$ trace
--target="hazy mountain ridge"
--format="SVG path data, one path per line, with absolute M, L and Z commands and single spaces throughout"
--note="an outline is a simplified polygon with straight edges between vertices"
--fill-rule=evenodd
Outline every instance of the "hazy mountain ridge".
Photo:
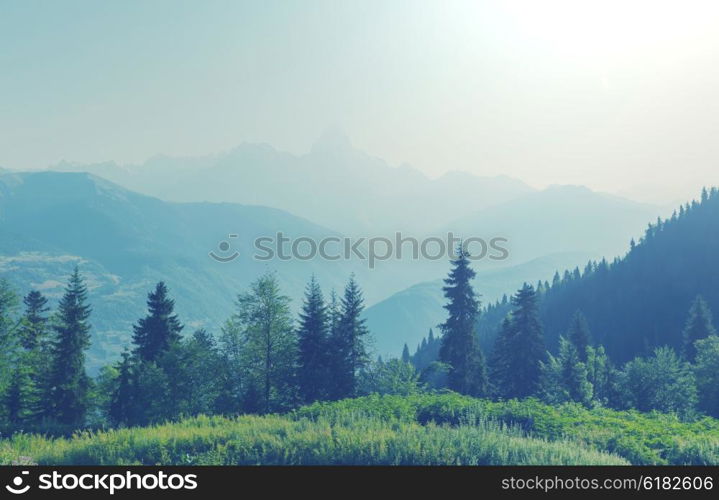
M 99 178 L 83 173 L 38 172 L 0 175 L 0 231 L 4 236 L 0 241 L 0 272 L 24 294 L 32 287 L 40 288 L 51 297 L 59 297 L 68 275 L 77 263 L 91 282 L 91 301 L 93 305 L 94 344 L 90 355 L 96 359 L 119 352 L 121 340 L 126 341 L 131 331 L 131 324 L 143 313 L 146 294 L 156 281 L 165 280 L 172 291 L 182 320 L 193 326 L 205 325 L 217 333 L 221 324 L 231 313 L 236 295 L 268 268 L 268 264 L 251 259 L 253 239 L 282 230 L 290 237 L 305 236 L 318 238 L 338 234 L 274 208 L 225 204 L 190 203 L 186 204 L 169 203 L 132 192 Z M 289 262 L 273 261 L 270 267 L 280 274 L 285 293 L 296 299 L 301 296 L 305 283 L 313 272 L 328 287 L 340 288 L 355 266 L 347 262 Z M 210 250 L 226 257 L 235 248 L 241 256 L 227 264 L 218 263 L 209 257 Z M 218 242 L 227 239 L 229 231 L 240 235 L 229 252 L 218 251 Z
M 623 253 L 631 239 L 640 237 L 649 222 L 655 221 L 658 216 L 670 213 L 667 209 L 651 205 L 638 203 L 619 197 L 594 191 L 582 186 L 550 186 L 549 187 L 461 217 L 436 230 L 439 235 L 450 231 L 462 237 L 480 236 L 488 239 L 497 236 L 508 238 L 509 262 L 518 264 L 541 256 L 569 252 L 580 252 L 612 258 Z
M 456 218 L 456 214 L 470 212 L 515 198 L 533 190 L 520 181 L 506 177 L 480 177 L 467 173 L 449 172 L 434 181 L 408 165 L 393 167 L 383 160 L 355 149 L 344 135 L 336 131 L 328 131 L 313 147 L 309 153 L 297 156 L 277 150 L 266 144 L 244 144 L 224 154 L 195 158 L 154 157 L 141 165 L 118 165 L 111 162 L 92 165 L 62 163 L 50 168 L 59 171 L 85 171 L 101 176 L 135 191 L 170 201 L 187 202 L 207 201 L 265 205 L 279 208 L 349 234 L 366 233 L 381 234 L 399 231 L 420 233 Z
M 100 337 L 115 338 L 109 346 L 104 339 L 96 345 L 94 354 L 101 358 L 104 352 L 116 354 L 117 339 L 129 334 L 131 322 L 143 313 L 145 292 L 157 281 L 166 280 L 176 298 L 182 319 L 193 325 L 206 325 L 215 331 L 231 312 L 234 296 L 265 268 L 277 270 L 286 293 L 293 298 L 293 307 L 298 308 L 306 280 L 315 272 L 326 293 L 332 288 L 340 289 L 349 273 L 356 272 L 365 292 L 366 303 L 370 306 L 416 283 L 421 294 L 400 295 L 367 310 L 369 322 L 377 337 L 376 346 L 379 353 L 397 355 L 404 341 L 411 345 L 443 317 L 440 277 L 446 275 L 447 260 L 391 260 L 378 263 L 376 270 L 369 270 L 366 261 L 288 261 L 256 262 L 245 257 L 253 253 L 251 242 L 258 236 L 271 236 L 280 230 L 290 237 L 306 236 L 317 239 L 340 233 L 276 208 L 228 203 L 168 202 L 123 188 L 112 182 L 88 173 L 54 172 L 8 173 L 0 176 L 0 228 L 7 237 L 0 240 L 0 253 L 6 260 L 4 273 L 26 292 L 28 284 L 63 283 L 74 262 L 82 262 L 98 283 L 94 319 Z M 509 235 L 510 260 L 502 261 L 481 260 L 479 292 L 488 300 L 509 291 L 526 279 L 548 279 L 551 270 L 577 265 L 571 254 L 607 255 L 589 248 L 599 240 L 608 249 L 624 244 L 656 216 L 656 209 L 578 187 L 557 187 L 537 192 L 531 191 L 510 201 L 465 216 L 445 228 L 459 235 L 488 237 Z M 150 161 L 167 177 L 192 192 L 198 167 L 233 171 L 235 163 L 196 163 L 178 172 L 175 159 L 156 157 Z M 447 192 L 460 190 L 457 198 L 471 198 L 473 175 L 451 172 L 425 186 L 444 185 Z M 207 254 L 232 232 L 241 235 L 233 244 L 243 257 L 227 265 L 212 261 Z M 395 183 L 377 185 L 362 194 L 362 183 L 352 187 L 357 200 L 389 199 Z M 368 157 L 360 152 L 347 153 L 346 143 L 337 139 L 317 146 L 311 155 L 358 155 L 363 163 Z M 267 159 L 273 165 L 278 154 L 295 162 L 296 157 L 278 153 L 270 146 L 242 147 L 238 153 Z M 404 178 L 427 179 L 409 166 L 393 169 L 380 160 L 371 160 L 372 168 L 384 172 L 387 168 Z M 139 173 L 111 163 L 97 166 L 97 172 L 125 177 L 126 184 Z M 552 268 L 534 276 L 531 261 L 552 253 Z M 601 220 L 602 230 L 592 238 L 570 228 Z M 424 202 L 429 209 L 443 207 L 431 194 L 404 193 Z M 286 182 L 286 189 L 296 193 L 307 175 Z M 308 164 L 307 169 L 326 168 L 331 175 L 332 161 Z M 313 194 L 303 194 L 306 204 L 321 204 Z M 543 210 L 554 215 L 543 225 L 538 222 Z M 518 276 L 517 271 L 526 261 L 528 273 Z M 515 185 L 513 179 L 495 178 L 497 182 Z M 269 175 L 267 185 L 284 185 Z M 357 212 L 367 224 L 373 215 Z M 437 286 L 431 292 L 425 282 L 434 280 Z M 8 272 L 10 262 L 22 272 Z M 59 170 L 74 170 L 74 166 L 62 165 Z M 161 184 L 171 192 L 173 182 Z M 374 205 L 373 210 L 388 210 Z M 33 255 L 31 267 L 27 255 Z

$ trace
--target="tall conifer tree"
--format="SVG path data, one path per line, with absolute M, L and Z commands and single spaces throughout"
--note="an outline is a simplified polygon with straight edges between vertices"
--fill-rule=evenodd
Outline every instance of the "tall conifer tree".
M 591 335 L 587 320 L 581 311 L 577 311 L 572 320 L 567 335 L 567 339 L 575 348 L 581 362 L 586 363 L 587 361 L 587 349 L 591 343 Z
M 545 360 L 546 352 L 543 337 L 543 329 L 539 319 L 536 293 L 531 285 L 525 284 L 516 294 L 511 301 L 514 307 L 512 315 L 512 326 L 513 332 L 511 344 L 511 356 L 509 366 L 509 373 L 514 391 L 513 397 L 523 398 L 536 394 L 539 389 L 541 369 L 539 364 Z
M 300 316 L 298 332 L 298 380 L 300 395 L 303 402 L 310 403 L 327 397 L 328 367 L 328 313 L 320 287 L 314 275 L 313 275 L 305 291 L 305 296 Z
M 403 349 L 401 358 L 404 363 L 409 363 L 411 362 L 411 358 L 408 346 L 405 342 Z
M 164 282 L 159 282 L 154 291 L 149 293 L 147 301 L 148 315 L 144 318 L 140 319 L 134 327 L 133 342 L 135 346 L 135 354 L 140 361 L 155 361 L 174 344 L 180 340 L 183 327 L 174 311 L 174 301 L 170 299 L 168 289 Z
M 52 368 L 48 382 L 49 398 L 47 402 L 49 406 L 45 412 L 48 416 L 62 425 L 77 427 L 83 426 L 89 405 L 88 394 L 90 386 L 90 380 L 85 371 L 85 351 L 90 347 L 90 326 L 88 322 L 92 309 L 87 303 L 87 290 L 77 266 L 71 276 L 58 307 L 57 323 L 53 326 L 56 336 L 52 346 Z
M 475 325 L 479 315 L 479 302 L 470 282 L 476 273 L 470 268 L 469 255 L 460 247 L 457 256 L 452 262 L 453 267 L 445 281 L 444 294 L 449 302 L 444 306 L 448 313 L 448 319 L 440 326 L 443 333 L 439 355 L 442 362 L 446 363 L 451 367 L 448 378 L 449 388 L 460 393 L 476 396 L 487 394 L 487 383 L 486 368 L 475 330 Z
M 46 314 L 49 310 L 47 306 L 48 300 L 39 291 L 33 290 L 26 295 L 23 299 L 25 310 L 19 334 L 22 347 L 28 351 L 34 350 L 42 345 L 46 339 L 48 332 L 48 318 Z
M 347 284 L 340 302 L 337 324 L 331 340 L 331 349 L 332 385 L 331 398 L 338 399 L 355 396 L 357 392 L 357 377 L 360 371 L 370 363 L 367 341 L 369 332 L 365 324 L 365 320 L 362 316 L 364 309 L 364 302 L 361 290 L 353 274 Z

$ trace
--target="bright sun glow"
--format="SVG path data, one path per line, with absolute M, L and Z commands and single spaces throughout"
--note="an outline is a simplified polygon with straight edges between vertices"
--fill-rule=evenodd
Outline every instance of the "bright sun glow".
M 557 45 L 557 49 L 566 54 L 594 58 L 606 63 L 614 59 L 648 48 L 656 49 L 665 45 L 681 43 L 707 30 L 711 25 L 715 25 L 719 16 L 719 3 L 711 0 L 686 1 L 636 0 L 608 0 L 592 2 L 583 0 L 509 0 L 506 4 L 520 26 L 528 35 Z

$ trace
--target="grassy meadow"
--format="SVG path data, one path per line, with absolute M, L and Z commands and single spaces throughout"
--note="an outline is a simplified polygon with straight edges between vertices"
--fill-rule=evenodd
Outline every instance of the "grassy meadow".
M 463 465 L 542 464 L 577 465 L 674 464 L 719 464 L 719 420 L 707 418 L 684 423 L 672 415 L 584 408 L 578 405 L 549 406 L 534 400 L 493 402 L 450 394 L 422 394 L 415 396 L 374 396 L 310 405 L 288 414 L 259 416 L 245 415 L 231 418 L 199 416 L 154 426 L 79 433 L 69 438 L 47 438 L 39 435 L 19 434 L 0 442 L 0 461 L 5 464 L 76 464 L 99 465 L 131 464 L 226 465 Z

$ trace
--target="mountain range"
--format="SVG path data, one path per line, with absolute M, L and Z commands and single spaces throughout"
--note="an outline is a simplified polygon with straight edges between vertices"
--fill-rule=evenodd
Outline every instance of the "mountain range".
M 401 231 L 416 235 L 455 219 L 458 214 L 468 213 L 516 198 L 533 190 L 520 181 L 506 177 L 480 177 L 460 172 L 450 172 L 437 179 L 431 179 L 408 165 L 394 167 L 353 147 L 347 137 L 337 130 L 330 130 L 321 137 L 307 154 L 295 155 L 277 150 L 267 144 L 244 144 L 224 154 L 194 158 L 155 157 L 140 165 L 118 165 L 112 162 L 86 165 L 62 163 L 51 168 L 56 171 L 83 171 L 102 177 L 134 191 L 169 201 L 182 202 L 228 202 L 276 207 L 348 234 L 368 236 L 388 234 Z
M 460 237 L 507 237 L 508 260 L 478 260 L 477 288 L 486 302 L 510 292 L 525 280 L 549 279 L 554 271 L 584 263 L 587 259 L 618 255 L 663 210 L 578 186 L 555 186 L 539 191 L 507 177 L 478 177 L 456 171 L 432 180 L 410 167 L 393 167 L 352 147 L 345 137 L 337 133 L 325 135 L 307 155 L 295 156 L 264 145 L 244 145 L 224 155 L 191 159 L 156 157 L 138 166 L 61 164 L 42 172 L 2 172 L 0 180 L 0 276 L 10 278 L 22 293 L 36 287 L 56 300 L 72 267 L 79 262 L 91 286 L 95 335 L 90 359 L 98 362 L 117 355 L 129 336 L 133 321 L 143 314 L 145 294 L 159 279 L 168 282 L 182 319 L 191 328 L 205 326 L 215 333 L 232 312 L 234 299 L 260 273 L 274 269 L 297 311 L 306 282 L 314 273 L 326 292 L 341 289 L 349 275 L 354 272 L 365 293 L 368 323 L 374 332 L 377 353 L 397 355 L 405 342 L 412 346 L 443 318 L 441 281 L 448 269 L 447 259 L 387 259 L 371 270 L 364 260 L 253 260 L 255 238 L 284 233 L 289 239 L 379 235 L 403 230 L 419 238 L 451 232 Z M 210 250 L 223 257 L 238 251 L 241 257 L 224 264 L 208 257 Z
M 95 333 L 90 361 L 116 355 L 129 337 L 132 322 L 143 314 L 146 293 L 160 280 L 166 281 L 176 301 L 182 320 L 192 326 L 205 326 L 217 333 L 221 324 L 231 314 L 235 296 L 248 287 L 250 282 L 271 267 L 281 275 L 284 291 L 294 298 L 300 297 L 306 282 L 313 273 L 328 287 L 340 288 L 353 270 L 351 262 L 274 261 L 270 264 L 252 259 L 254 238 L 273 234 L 281 229 L 290 237 L 305 236 L 319 239 L 337 233 L 277 209 L 233 204 L 189 203 L 184 204 L 170 203 L 132 192 L 90 174 L 41 172 L 0 175 L 0 275 L 9 278 L 23 293 L 34 287 L 55 300 L 62 294 L 65 279 L 77 263 L 89 281 Z M 227 263 L 217 262 L 207 255 L 213 250 L 222 257 L 238 250 L 239 257 Z M 230 232 L 240 235 L 226 253 L 218 249 L 218 243 L 227 240 Z

